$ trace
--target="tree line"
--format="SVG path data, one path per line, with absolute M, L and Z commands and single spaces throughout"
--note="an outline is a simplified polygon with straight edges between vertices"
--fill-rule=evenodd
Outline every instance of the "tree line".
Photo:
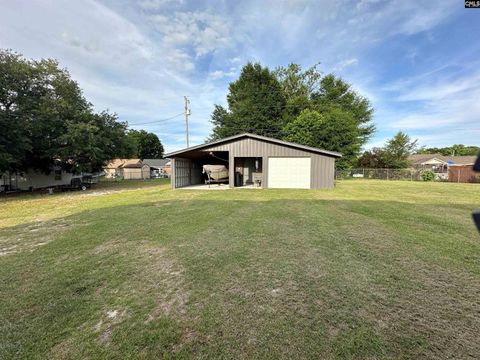
M 163 147 L 157 135 L 141 130 L 129 130 L 126 122 L 118 121 L 117 115 L 106 111 L 95 112 L 91 103 L 86 100 L 77 82 L 73 80 L 67 70 L 60 68 L 59 63 L 53 59 L 30 60 L 13 51 L 0 49 L 0 172 L 11 171 L 24 171 L 30 169 L 49 173 L 54 165 L 71 172 L 93 172 L 101 170 L 106 161 L 119 157 L 155 158 L 163 156 Z
M 417 150 L 417 154 L 440 154 L 446 156 L 472 156 L 480 154 L 480 146 L 466 146 L 462 144 L 456 144 L 448 147 L 434 147 L 426 148 L 428 147 L 423 147 Z

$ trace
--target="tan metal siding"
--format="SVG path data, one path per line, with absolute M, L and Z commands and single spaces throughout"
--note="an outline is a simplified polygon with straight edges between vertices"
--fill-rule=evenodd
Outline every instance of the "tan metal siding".
M 334 178 L 335 158 L 328 156 L 314 153 L 255 139 L 249 138 L 244 138 L 233 142 L 216 145 L 200 150 L 205 152 L 214 151 L 229 151 L 229 155 L 230 165 L 235 157 L 262 157 L 263 167 L 264 185 L 268 188 L 268 157 L 309 157 L 312 159 L 311 178 L 311 184 L 313 189 L 330 188 L 334 188 Z M 230 186 L 233 187 L 233 182 L 234 170 L 232 164 L 230 167 Z

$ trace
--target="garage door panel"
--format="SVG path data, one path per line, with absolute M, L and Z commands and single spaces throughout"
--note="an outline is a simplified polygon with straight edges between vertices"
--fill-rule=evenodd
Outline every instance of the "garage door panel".
M 309 189 L 311 186 L 311 158 L 307 157 L 270 157 L 268 160 L 268 188 L 300 188 Z

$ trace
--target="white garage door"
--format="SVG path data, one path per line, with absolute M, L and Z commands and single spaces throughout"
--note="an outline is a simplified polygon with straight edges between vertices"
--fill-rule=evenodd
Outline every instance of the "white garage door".
M 308 189 L 310 188 L 311 168 L 311 158 L 295 157 L 272 157 L 268 159 L 268 188 L 299 188 Z

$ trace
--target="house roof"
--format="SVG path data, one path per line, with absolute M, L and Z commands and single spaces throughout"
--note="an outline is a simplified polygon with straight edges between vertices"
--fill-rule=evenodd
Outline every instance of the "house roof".
M 475 162 L 477 157 L 475 156 L 443 156 L 444 161 L 445 161 L 449 164 L 473 165 Z
M 408 160 L 414 165 L 417 164 L 421 164 L 431 160 L 438 159 L 436 160 L 444 161 L 440 158 L 442 158 L 442 155 L 440 154 L 417 154 L 409 156 Z
M 136 164 L 141 164 L 141 160 L 139 159 L 114 159 L 108 163 L 107 164 L 105 167 L 106 168 L 110 168 L 115 169 L 125 167 L 125 165 Z
M 409 157 L 409 161 L 414 165 L 423 164 L 429 162 L 433 160 L 438 160 L 446 164 L 451 165 L 456 164 L 467 165 L 474 164 L 475 160 L 476 160 L 476 156 L 444 156 L 440 154 L 416 154 Z
M 120 166 L 123 168 L 143 168 L 145 166 L 149 166 L 146 164 L 144 164 L 141 162 L 137 163 L 130 163 Z
M 149 165 L 150 167 L 159 168 L 163 167 L 171 160 L 167 159 L 145 159 L 144 158 L 143 163 Z
M 191 147 L 165 154 L 165 157 L 174 157 L 184 153 L 196 150 L 200 150 L 211 146 L 234 141 L 243 138 L 251 138 L 280 145 L 299 149 L 307 151 L 321 154 L 339 158 L 342 157 L 342 154 L 337 152 L 329 151 L 317 148 L 284 141 L 268 137 L 247 133 L 240 134 L 218 140 L 203 144 Z

